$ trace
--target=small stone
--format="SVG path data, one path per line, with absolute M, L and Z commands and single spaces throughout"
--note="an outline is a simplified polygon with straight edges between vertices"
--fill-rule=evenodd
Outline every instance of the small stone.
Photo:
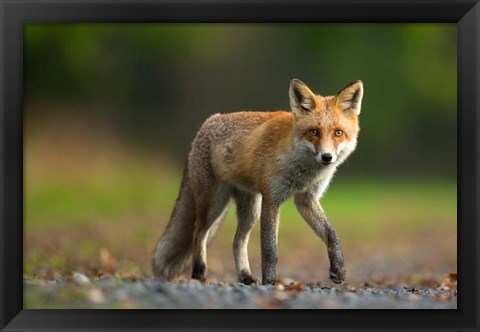
M 105 302 L 105 298 L 103 293 L 101 289 L 97 288 L 94 288 L 90 290 L 88 294 L 88 297 L 90 301 L 97 304 Z
M 291 279 L 293 278 L 284 277 L 286 278 L 282 278 L 281 281 L 284 285 L 289 285 L 293 283 L 294 284 L 295 284 L 295 280 Z
M 72 279 L 75 284 L 80 285 L 85 285 L 90 283 L 90 281 L 88 277 L 81 273 L 75 272 L 74 272 L 72 276 Z
M 285 286 L 279 281 L 276 281 L 274 285 L 275 288 L 279 290 L 285 290 Z

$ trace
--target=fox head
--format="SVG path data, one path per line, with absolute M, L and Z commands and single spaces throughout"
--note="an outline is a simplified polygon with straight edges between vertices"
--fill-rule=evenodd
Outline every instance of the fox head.
M 291 107 L 295 120 L 295 136 L 294 140 L 295 150 L 301 153 L 306 157 L 311 158 L 324 165 L 334 164 L 339 165 L 352 153 L 356 146 L 359 129 L 359 117 L 363 95 L 363 83 L 359 80 L 351 82 L 340 91 L 337 95 L 324 97 L 320 95 L 315 95 L 301 80 L 293 79 L 290 84 L 289 94 Z

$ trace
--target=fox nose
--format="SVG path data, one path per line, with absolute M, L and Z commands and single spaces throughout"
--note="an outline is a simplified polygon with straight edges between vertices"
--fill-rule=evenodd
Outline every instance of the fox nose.
M 330 153 L 325 153 L 321 155 L 321 157 L 322 161 L 326 163 L 330 163 L 331 162 L 333 157 L 332 156 Z

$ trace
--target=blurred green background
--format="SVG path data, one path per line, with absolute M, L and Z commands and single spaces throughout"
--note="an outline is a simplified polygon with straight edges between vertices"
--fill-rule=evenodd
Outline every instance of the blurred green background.
M 79 270 L 91 276 L 132 273 L 149 278 L 151 253 L 167 222 L 177 194 L 183 163 L 198 128 L 209 115 L 244 110 L 289 110 L 288 88 L 291 78 L 300 78 L 315 92 L 324 95 L 334 95 L 350 81 L 362 79 L 365 88 L 358 148 L 340 169 L 322 203 L 344 246 L 350 281 L 420 280 L 456 270 L 456 28 L 454 24 L 25 24 L 24 49 L 25 275 L 49 278 Z M 328 278 L 328 263 L 324 246 L 303 221 L 289 200 L 281 212 L 279 273 L 285 277 L 326 282 Z M 226 280 L 235 280 L 231 244 L 235 228 L 233 208 L 209 251 L 209 275 Z M 254 275 L 260 276 L 258 226 L 251 237 L 250 252 Z

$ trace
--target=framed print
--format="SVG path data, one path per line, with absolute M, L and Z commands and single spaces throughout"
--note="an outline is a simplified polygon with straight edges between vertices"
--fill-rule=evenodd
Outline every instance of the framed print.
M 478 219 L 479 5 L 477 1 L 308 2 L 138 1 L 45 1 L 25 2 L 2 0 L 1 123 L 1 331 L 120 329 L 188 330 L 234 329 L 335 330 L 429 330 L 478 331 Z

